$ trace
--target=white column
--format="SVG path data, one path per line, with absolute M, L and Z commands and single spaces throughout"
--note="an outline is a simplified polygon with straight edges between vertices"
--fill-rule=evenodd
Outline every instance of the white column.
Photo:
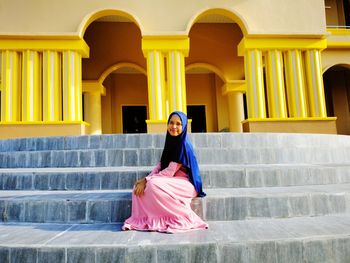
M 266 118 L 265 100 L 264 87 L 263 70 L 262 55 L 262 51 L 255 49 L 253 50 L 247 50 L 245 54 L 245 70 L 247 85 L 247 99 L 248 117 L 253 119 L 256 118 Z
M 184 56 L 181 51 L 169 51 L 167 57 L 167 73 L 168 71 L 167 78 L 168 89 L 169 109 L 169 113 L 175 111 L 181 111 L 185 113 L 187 112 L 186 97 L 185 69 Z
M 164 64 L 164 57 L 160 51 L 152 50 L 147 53 L 147 66 L 148 88 L 148 96 L 149 104 L 150 120 L 165 120 L 167 119 L 165 107 L 165 87 Z
M 16 52 L 7 50 L 2 52 L 1 61 L 2 76 L 1 87 L 1 121 L 4 122 L 21 121 L 21 95 L 19 69 L 19 61 L 20 55 Z
M 82 121 L 82 100 L 81 77 L 81 56 L 78 52 L 72 51 L 64 51 L 63 54 L 63 121 Z
M 42 98 L 41 75 L 41 63 L 39 53 L 35 51 L 25 50 L 22 54 L 22 121 L 42 121 Z
M 286 81 L 287 95 L 288 101 L 289 117 L 299 117 L 303 118 L 307 117 L 307 110 L 305 94 L 305 87 L 303 72 L 303 66 L 301 52 L 300 50 L 288 50 L 285 54 Z
M 43 121 L 62 121 L 62 94 L 61 75 L 61 71 L 60 54 L 55 51 L 44 51 L 43 54 Z
M 306 69 L 308 98 L 310 114 L 313 117 L 327 117 L 325 98 L 323 83 L 322 69 L 320 51 L 318 50 L 307 50 L 305 53 L 305 63 Z

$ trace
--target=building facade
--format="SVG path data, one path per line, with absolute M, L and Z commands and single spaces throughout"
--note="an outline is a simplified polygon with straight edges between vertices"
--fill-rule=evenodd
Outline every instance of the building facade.
M 0 0 L 1 104 L 0 138 L 119 133 L 164 132 L 168 114 L 175 110 L 185 111 L 192 120 L 192 132 L 297 132 L 350 134 L 350 0 L 300 0 L 290 1 L 238 0 L 169 1 L 155 0 L 140 1 L 98 0 L 52 0 L 48 1 L 32 0 Z

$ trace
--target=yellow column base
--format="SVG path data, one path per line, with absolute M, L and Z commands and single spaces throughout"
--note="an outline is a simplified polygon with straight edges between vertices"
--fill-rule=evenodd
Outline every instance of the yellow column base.
M 88 130 L 88 134 L 95 135 L 102 134 L 101 105 L 101 94 L 99 93 L 86 93 L 84 96 L 85 109 L 86 109 L 84 113 L 85 115 L 85 121 L 87 121 L 90 125 Z
M 242 126 L 241 121 L 244 120 L 244 114 L 243 97 L 243 93 L 239 92 L 231 92 L 228 94 L 229 108 L 229 112 L 230 114 L 229 118 L 230 132 L 242 132 Z
M 248 119 L 242 122 L 243 124 L 243 132 L 265 132 L 288 133 L 310 133 L 333 134 L 337 134 L 336 123 L 336 117 L 329 117 L 327 118 L 299 118 L 277 119 Z
M 81 121 L 76 122 L 0 122 L 0 139 L 22 138 L 31 137 L 37 137 L 60 136 L 67 136 L 86 135 L 86 129 L 89 124 Z
M 148 134 L 159 133 L 163 133 L 165 134 L 167 130 L 167 120 L 146 120 L 147 128 L 147 132 Z M 188 120 L 188 129 L 187 127 L 188 133 L 191 133 L 191 125 L 192 119 Z
M 167 127 L 167 121 L 165 120 L 146 120 L 147 128 L 147 133 L 151 134 L 154 133 L 166 133 Z

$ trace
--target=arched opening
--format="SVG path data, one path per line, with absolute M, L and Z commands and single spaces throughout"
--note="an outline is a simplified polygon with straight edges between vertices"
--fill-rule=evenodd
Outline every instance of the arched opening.
M 115 69 L 108 74 L 102 83 L 106 89 L 106 96 L 102 96 L 102 129 L 103 133 L 145 133 L 147 132 L 145 119 L 146 121 L 148 114 L 147 77 L 145 71 L 142 69 L 128 65 L 115 66 Z
M 337 117 L 337 130 L 338 134 L 343 134 L 350 135 L 350 65 L 335 65 L 328 69 L 323 75 L 324 84 L 326 101 L 327 111 L 327 116 L 333 116 Z
M 243 23 L 237 16 L 225 10 L 214 9 L 205 11 L 196 18 L 189 32 L 190 44 L 190 50 L 189 55 L 185 61 L 187 66 L 192 65 L 186 70 L 187 105 L 207 105 L 206 116 L 207 120 L 208 132 L 229 131 L 241 131 L 240 129 L 236 130 L 230 129 L 229 111 L 229 107 L 240 107 L 241 106 L 229 104 L 234 100 L 229 100 L 228 95 L 223 93 L 222 88 L 226 83 L 233 82 L 239 80 L 244 80 L 244 58 L 237 55 L 237 46 L 242 39 L 246 28 L 241 29 Z M 209 105 L 213 105 L 213 109 L 209 112 Z M 240 123 L 243 119 L 237 119 L 236 122 Z M 239 110 L 244 112 L 244 108 Z
M 120 12 L 113 13 L 109 9 L 104 15 L 100 13 L 93 16 L 96 18 L 93 22 L 89 20 L 89 25 L 86 29 L 84 35 L 84 39 L 90 48 L 90 57 L 82 61 L 82 73 L 83 81 L 94 80 L 102 84 L 106 89 L 106 94 L 101 97 L 101 119 L 102 133 L 120 133 L 147 132 L 142 128 L 140 131 L 139 127 L 144 125 L 148 115 L 148 100 L 146 68 L 146 60 L 143 55 L 141 47 L 141 33 L 140 29 L 131 16 Z M 134 126 L 132 122 L 125 122 L 126 119 L 131 120 L 135 120 Z
M 227 99 L 222 94 L 221 89 L 225 81 L 219 76 L 222 75 L 218 69 L 209 65 L 201 63 L 193 64 L 186 67 L 186 83 L 187 105 L 187 111 L 189 119 L 192 119 L 192 132 L 207 132 L 228 131 L 228 126 L 227 122 L 221 123 L 217 115 L 221 116 L 226 113 L 225 108 L 227 108 Z

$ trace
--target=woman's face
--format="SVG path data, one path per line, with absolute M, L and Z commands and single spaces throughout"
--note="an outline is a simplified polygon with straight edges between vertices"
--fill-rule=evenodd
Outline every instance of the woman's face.
M 178 115 L 174 114 L 169 121 L 168 126 L 168 131 L 171 136 L 177 136 L 181 134 L 182 132 L 182 123 L 180 117 Z

